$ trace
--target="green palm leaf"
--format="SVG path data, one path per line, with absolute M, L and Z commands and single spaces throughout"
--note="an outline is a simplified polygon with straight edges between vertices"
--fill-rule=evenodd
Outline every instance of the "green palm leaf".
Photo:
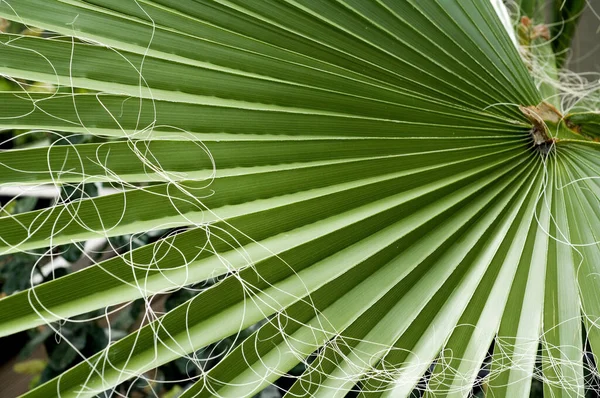
M 583 327 L 595 354 L 600 348 L 596 320 L 600 315 L 597 231 L 600 163 L 589 114 L 574 113 L 563 121 L 544 100 L 491 3 L 477 0 L 263 0 L 259 1 L 159 0 L 11 0 L 0 2 L 0 16 L 58 33 L 50 37 L 0 36 L 0 72 L 13 78 L 24 90 L 0 93 L 0 128 L 51 131 L 109 138 L 108 142 L 61 145 L 0 152 L 0 184 L 21 186 L 94 182 L 114 183 L 117 192 L 15 215 L 0 215 L 0 252 L 7 254 L 103 237 L 182 227 L 187 230 L 0 300 L 0 336 L 183 288 L 215 277 L 220 282 L 165 315 L 150 318 L 142 328 L 25 395 L 32 397 L 94 396 L 179 357 L 188 357 L 203 347 L 257 324 L 255 331 L 196 381 L 182 396 L 253 396 L 304 360 L 308 367 L 287 393 L 291 396 L 342 396 L 357 388 L 362 396 L 409 396 L 418 383 L 427 381 L 427 396 L 468 396 L 484 361 L 491 371 L 485 386 L 490 397 L 527 397 L 540 343 L 548 396 L 581 396 L 584 392 Z M 61 88 L 54 93 L 33 93 L 25 89 L 29 79 Z

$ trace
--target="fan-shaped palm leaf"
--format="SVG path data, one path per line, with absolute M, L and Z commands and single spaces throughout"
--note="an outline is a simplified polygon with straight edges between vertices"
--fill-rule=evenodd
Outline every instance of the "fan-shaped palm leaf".
M 544 100 L 490 2 L 475 0 L 56 0 L 0 1 L 0 16 L 61 34 L 50 38 L 3 35 L 0 39 L 0 73 L 16 78 L 95 90 L 87 93 L 0 93 L 0 127 L 38 129 L 121 138 L 110 142 L 0 152 L 0 183 L 7 184 L 114 182 L 124 189 L 114 194 L 0 218 L 0 250 L 5 253 L 165 228 L 191 227 L 183 232 L 0 301 L 0 334 L 4 335 L 218 277 L 223 281 L 27 395 L 31 397 L 92 396 L 173 359 L 186 355 L 267 318 L 267 322 L 199 380 L 183 396 L 252 396 L 307 358 L 315 358 L 289 391 L 289 396 L 342 396 L 359 384 L 363 396 L 407 396 L 427 372 L 430 396 L 467 396 L 494 340 L 488 395 L 495 397 L 527 397 L 540 341 L 543 355 L 542 371 L 548 396 L 583 396 L 584 387 L 582 320 L 593 351 L 600 350 L 599 249 L 597 244 L 600 159 L 596 143 L 577 133 L 581 127 L 575 115 L 566 124 Z

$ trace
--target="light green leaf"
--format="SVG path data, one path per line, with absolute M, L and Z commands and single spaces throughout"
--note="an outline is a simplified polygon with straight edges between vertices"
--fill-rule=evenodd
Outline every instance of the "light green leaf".
M 25 395 L 39 398 L 96 396 L 177 358 L 189 358 L 201 375 L 182 396 L 252 397 L 300 363 L 307 368 L 286 393 L 290 396 L 340 397 L 353 390 L 364 396 L 409 397 L 415 387 L 429 396 L 468 396 L 474 384 L 484 383 L 490 397 L 527 397 L 539 358 L 547 396 L 582 396 L 585 392 L 584 331 L 596 356 L 600 345 L 597 322 L 600 311 L 598 292 L 600 165 L 590 109 L 574 108 L 563 118 L 552 44 L 531 40 L 534 50 L 520 54 L 491 2 L 475 0 L 0 0 L 0 17 L 47 30 L 38 37 L 10 34 L 0 35 L 0 73 L 11 78 L 20 91 L 0 92 L 0 129 L 39 134 L 83 135 L 91 142 L 0 151 L 0 185 L 22 187 L 100 182 L 117 189 L 117 193 L 0 217 L 0 253 L 52 250 L 58 245 L 166 229 L 173 231 L 148 245 L 94 263 L 89 267 L 0 300 L 0 335 L 7 335 L 103 309 L 109 312 L 137 298 L 151 302 L 164 293 L 217 283 L 161 317 L 148 305 L 144 326 Z M 193 352 L 251 327 L 253 333 L 208 370 L 195 360 Z M 535 18 L 538 2 L 520 1 L 522 12 Z M 476 376 L 483 365 L 491 374 L 483 381 Z M 41 94 L 29 89 L 30 84 L 51 88 Z

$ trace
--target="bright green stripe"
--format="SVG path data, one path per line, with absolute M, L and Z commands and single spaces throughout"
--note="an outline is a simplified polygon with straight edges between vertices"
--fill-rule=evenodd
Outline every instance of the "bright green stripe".
M 311 393 L 324 395 L 334 390 L 348 391 L 383 355 L 404 355 L 413 351 L 411 346 L 395 344 L 411 325 L 419 325 L 424 328 L 430 327 L 437 330 L 436 339 L 441 339 L 440 344 L 445 340 L 445 336 L 439 334 L 440 319 L 435 322 L 430 318 L 418 320 L 417 317 L 442 288 L 453 274 L 458 274 L 460 281 L 471 263 L 480 274 L 485 271 L 495 252 L 494 245 L 485 246 L 481 239 L 485 237 L 495 236 L 494 232 L 503 225 L 489 229 L 499 218 L 522 184 L 518 177 L 523 174 L 517 174 L 503 180 L 496 188 L 505 193 L 499 197 L 496 189 L 487 191 L 470 206 L 464 207 L 453 217 L 447 218 L 435 231 L 453 228 L 453 234 L 459 230 L 461 223 L 454 229 L 456 221 L 464 217 L 468 220 L 479 212 L 485 205 L 489 213 L 458 235 L 465 245 L 442 244 L 447 252 L 431 246 L 431 242 L 424 241 L 422 245 L 412 248 L 413 255 L 421 256 L 422 267 L 417 268 L 415 277 L 401 289 L 404 293 L 402 299 L 395 300 L 391 309 L 383 316 L 379 313 L 376 327 L 372 322 L 357 322 L 352 333 L 344 332 L 343 336 L 348 336 L 351 349 L 338 365 L 335 369 L 328 365 L 331 376 L 311 388 Z M 443 300 L 434 304 L 435 311 L 442 311 L 446 307 L 445 317 L 455 318 L 454 325 L 460 314 L 459 309 L 466 306 L 470 294 L 459 289 L 455 290 L 457 281 L 455 276 L 454 280 L 436 300 Z M 470 289 L 475 289 L 479 279 L 476 272 L 471 272 L 475 277 L 466 278 L 465 285 L 470 278 Z M 423 356 L 417 354 L 420 366 L 424 373 L 428 365 Z M 394 358 L 390 358 L 385 364 L 404 364 Z M 480 258 L 466 257 L 470 251 L 476 252 Z M 301 389 L 299 384 L 293 392 L 298 393 Z M 409 334 L 416 338 L 423 333 Z M 505 223 L 510 221 L 511 217 L 505 216 Z M 408 373 L 416 370 L 411 365 Z M 390 353 L 384 347 L 393 347 Z M 439 347 L 431 354 L 436 355 Z M 433 253 L 433 257 L 424 262 Z M 429 335 L 429 344 L 433 340 Z M 404 396 L 398 392 L 396 396 Z M 407 381 L 401 378 L 403 384 Z M 409 385 L 409 392 L 413 385 Z M 440 242 L 446 241 L 438 238 Z M 330 363 L 325 361 L 326 366 Z
M 356 20 L 349 16 L 347 11 L 333 12 L 322 9 L 324 3 L 310 3 L 308 8 L 303 11 L 293 7 L 266 2 L 262 2 L 267 9 L 258 9 L 255 18 L 260 14 L 267 15 L 267 19 L 273 19 L 279 27 L 290 31 L 315 41 L 320 42 L 322 37 L 328 37 L 328 45 L 338 50 L 344 55 L 351 54 L 362 61 L 368 60 L 367 69 L 376 69 L 382 66 L 390 73 L 395 76 L 397 81 L 396 86 L 403 89 L 407 89 L 420 94 L 424 94 L 432 98 L 440 98 L 440 94 L 448 96 L 449 103 L 461 103 L 480 110 L 491 103 L 523 103 L 532 104 L 538 101 L 535 96 L 531 96 L 526 100 L 513 97 L 522 91 L 532 93 L 532 85 L 522 64 L 515 64 L 521 73 L 516 81 L 509 80 L 503 84 L 490 85 L 488 90 L 475 84 L 470 91 L 464 91 L 464 87 L 469 84 L 469 76 L 463 76 L 466 72 L 465 68 L 458 68 L 455 61 L 451 63 L 446 62 L 440 66 L 430 66 L 426 65 L 427 60 L 419 54 L 418 48 L 420 40 L 412 38 L 405 52 L 399 47 L 400 43 L 396 39 L 390 42 L 390 38 L 380 34 L 376 30 L 362 31 L 358 33 L 352 32 L 355 28 L 352 22 Z M 183 92 L 192 93 L 194 88 L 198 89 L 198 83 L 193 80 L 202 75 L 197 64 L 193 73 L 185 73 L 186 68 L 182 65 L 177 66 L 171 62 L 164 64 L 149 57 L 144 63 L 144 76 L 155 89 L 161 88 L 153 84 L 153 65 L 160 65 L 161 76 L 155 80 L 164 81 L 173 70 L 173 76 L 186 76 L 189 88 L 182 87 L 180 81 L 177 85 L 174 80 L 170 79 L 171 89 L 176 89 Z M 254 65 L 257 74 L 269 73 L 271 69 L 259 64 L 265 58 L 238 52 L 217 60 L 210 60 L 209 63 L 215 65 L 222 65 L 226 59 L 239 61 L 237 65 L 226 65 L 234 69 L 240 69 L 241 60 L 246 58 L 244 65 Z M 161 36 L 162 30 L 157 30 L 153 38 L 158 43 L 154 45 L 163 51 L 155 53 L 151 51 L 150 55 L 167 59 L 172 58 L 168 54 L 186 47 L 182 44 L 173 44 L 172 40 L 167 42 L 165 38 Z M 71 13 L 64 12 L 65 16 L 56 16 L 54 20 L 63 19 L 65 25 L 59 30 L 64 32 L 73 30 L 73 25 L 65 20 L 77 13 L 81 19 L 80 23 L 84 26 L 86 17 L 95 13 L 68 5 L 64 11 L 72 10 Z M 26 16 L 30 14 L 35 21 L 41 22 L 53 20 L 43 14 L 44 5 L 34 8 L 32 4 L 22 5 L 17 4 L 15 10 L 20 15 Z M 118 32 L 118 40 L 107 40 L 112 44 L 130 40 L 132 35 L 131 30 L 118 25 L 118 19 L 114 13 L 112 17 L 105 14 L 105 18 L 111 18 L 117 22 L 114 31 Z M 301 67 L 295 67 L 286 73 L 279 72 L 276 78 L 285 80 L 290 79 L 299 83 L 312 85 L 317 80 L 313 77 L 305 83 L 295 78 L 293 73 Z M 288 92 L 288 96 L 278 90 L 268 92 L 268 103 L 286 102 L 292 91 Z M 466 42 L 472 39 L 464 32 L 456 31 L 456 26 L 448 25 L 447 33 L 455 37 L 457 43 Z M 334 23 L 321 22 L 308 31 L 315 22 L 312 18 L 308 19 L 306 15 L 324 17 L 321 13 L 326 14 L 328 18 L 342 19 Z M 490 99 L 487 94 L 503 90 L 512 85 L 516 85 L 525 89 L 508 91 L 506 96 Z M 350 88 L 353 83 L 337 81 L 337 84 L 330 84 L 328 89 L 339 90 L 346 92 L 355 92 Z M 513 108 L 499 106 L 490 110 L 495 113 L 499 112 L 516 117 L 520 114 Z M 501 65 L 504 58 L 518 59 L 513 47 L 510 52 L 500 53 L 499 60 Z M 223 75 L 221 77 L 222 84 L 237 82 L 242 85 L 244 80 Z M 449 18 L 442 14 L 438 13 L 432 17 L 433 24 L 441 24 Z M 193 44 L 196 54 L 219 54 L 218 50 L 213 48 L 202 51 Z M 302 90 L 293 91 L 295 106 L 303 108 L 299 103 Z M 420 10 L 409 8 L 407 20 L 418 17 Z M 138 75 L 124 69 L 119 73 L 128 73 L 133 79 L 131 84 L 137 85 Z M 136 37 L 145 37 L 146 41 L 150 40 L 152 31 L 150 26 L 145 27 L 146 35 L 142 34 Z M 495 17 L 491 7 L 487 7 L 485 17 L 493 21 Z M 227 14 L 221 12 L 214 22 L 218 24 L 228 24 L 222 21 Z M 87 60 L 78 58 L 74 65 L 77 71 Z M 141 61 L 132 56 L 127 57 L 132 60 L 134 65 L 141 66 Z M 255 98 L 260 98 L 260 93 L 256 92 L 260 86 L 255 86 L 252 93 Z M 14 11 L 5 6 L 4 12 L 8 18 Z M 456 4 L 448 4 L 444 6 L 449 10 L 458 9 Z M 52 63 L 60 65 L 60 61 L 70 60 L 70 57 L 57 58 L 57 61 Z M 92 16 L 93 24 L 98 29 L 98 16 Z M 445 53 L 438 49 L 438 55 L 430 59 L 435 59 L 443 57 Z M 237 10 L 234 14 L 240 15 L 242 11 L 247 15 L 253 13 L 246 10 Z M 187 47 L 191 47 L 194 42 L 191 37 L 187 37 Z M 378 42 L 376 47 L 372 43 L 376 38 L 368 36 L 378 34 Z M 505 35 L 500 25 L 496 23 L 493 27 Z M 470 103 L 465 101 L 468 95 L 476 95 Z M 109 59 L 113 56 L 107 51 L 103 51 L 104 57 Z M 348 33 L 356 35 L 359 40 L 350 40 Z M 443 75 L 452 68 L 456 68 L 447 78 Z M 197 57 L 188 53 L 184 59 L 193 59 Z M 220 32 L 220 36 L 231 36 L 230 32 Z M 315 31 L 319 31 L 319 39 L 312 37 Z M 289 43 L 282 48 L 296 49 Z M 421 62 L 418 67 L 413 61 L 418 58 Z M 219 87 L 209 88 L 206 90 L 219 91 Z M 133 47 L 138 49 L 139 54 L 143 52 L 139 45 Z M 407 32 L 413 28 L 409 26 L 401 32 Z M 83 5 L 84 4 L 73 0 L 73 4 Z M 507 50 L 500 45 L 495 44 L 497 48 Z M 368 111 L 363 107 L 358 107 L 357 110 Z M 238 96 L 246 90 L 235 92 Z M 472 73 L 476 76 L 480 73 L 476 70 Z M 88 78 L 91 71 L 83 74 Z M 473 67 L 482 68 L 474 62 Z M 204 85 L 209 84 L 208 80 L 203 80 Z M 75 52 L 75 57 L 80 52 L 79 48 Z M 271 87 L 276 87 L 275 83 L 271 81 Z M 399 53 L 403 54 L 401 58 L 395 55 Z M 381 81 L 391 81 L 387 77 Z M 381 94 L 372 98 L 382 98 Z M 205 76 L 209 77 L 210 73 L 206 71 Z M 498 73 L 497 79 L 504 74 Z M 242 7 L 251 7 L 248 3 Z M 281 15 L 275 12 L 279 8 Z M 51 14 L 58 11 L 50 10 Z M 433 80 L 439 79 L 434 85 Z M 158 11 L 162 14 L 168 11 Z M 116 72 L 111 78 L 116 78 Z M 404 33 L 401 37 L 408 37 Z M 89 83 L 82 79 L 82 83 Z M 482 102 L 483 97 L 488 100 Z M 123 37 L 127 34 L 127 40 Z M 489 41 L 495 41 L 491 37 Z M 312 96 L 315 96 L 314 89 Z M 75 78 L 79 74 L 75 73 Z M 399 81 L 397 77 L 402 77 Z M 254 80 L 254 85 L 258 82 Z M 451 47 L 448 51 L 452 51 Z M 364 65 L 361 69 L 365 69 Z
M 548 255 L 548 233 L 550 222 L 550 211 L 543 200 L 551 201 L 552 193 L 547 191 L 547 196 L 537 204 L 536 212 L 537 216 L 528 234 L 527 242 L 520 261 L 518 270 L 511 287 L 510 295 L 500 325 L 492 359 L 491 373 L 495 376 L 489 379 L 488 390 L 489 396 L 510 396 L 527 398 L 530 394 L 531 384 L 538 349 L 542 317 L 546 263 Z
M 204 179 L 209 179 L 217 169 L 218 176 L 250 174 L 261 171 L 280 170 L 362 159 L 372 159 L 395 156 L 417 156 L 435 152 L 450 151 L 460 151 L 470 147 L 492 150 L 504 146 L 498 138 L 486 141 L 476 140 L 436 140 L 408 139 L 400 141 L 363 139 L 359 140 L 346 140 L 342 143 L 336 140 L 255 142 L 251 141 L 223 142 L 149 141 L 111 142 L 97 144 L 57 145 L 47 148 L 35 148 L 0 152 L 0 183 L 9 184 L 25 183 L 119 181 L 132 182 Z
M 394 120 L 405 115 L 408 106 L 416 118 L 424 110 L 448 110 L 447 106 L 385 91 L 351 93 L 351 89 L 338 82 L 337 92 L 272 80 L 225 70 L 174 63 L 169 61 L 132 54 L 121 54 L 103 47 L 26 36 L 17 40 L 11 35 L 0 37 L 0 70 L 12 76 L 67 86 L 71 85 L 140 97 L 182 102 L 218 104 L 233 107 L 245 107 L 249 103 L 258 103 L 269 109 L 296 110 L 300 112 L 359 116 Z M 143 80 L 139 80 L 141 69 Z
M 436 368 L 429 386 L 431 396 L 450 397 L 463 395 L 471 391 L 492 342 L 496 336 L 502 315 L 506 311 L 511 312 L 513 308 L 505 306 L 520 262 L 530 262 L 532 258 L 522 258 L 529 231 L 532 225 L 538 226 L 533 216 L 538 199 L 537 194 L 542 181 L 540 167 L 535 174 L 528 176 L 527 180 L 531 182 L 526 190 L 524 189 L 519 200 L 512 204 L 512 221 L 506 225 L 504 231 L 496 234 L 496 238 L 488 244 L 497 246 L 497 251 L 460 319 L 444 348 L 439 363 L 445 364 Z
M 31 94 L 31 99 L 19 93 L 0 92 L 0 126 L 6 128 L 37 128 L 145 139 L 156 139 L 188 140 L 192 138 L 217 139 L 233 139 L 227 134 L 236 134 L 235 139 L 255 139 L 267 135 L 310 137 L 328 136 L 333 137 L 382 137 L 399 138 L 412 137 L 525 136 L 525 126 L 506 122 L 460 110 L 445 110 L 450 113 L 438 113 L 434 107 L 407 110 L 394 115 L 395 120 L 387 120 L 305 112 L 298 110 L 290 112 L 259 104 L 228 104 L 209 98 L 204 105 L 179 103 L 166 101 L 138 100 L 122 96 L 83 94 L 51 97 L 47 95 Z
M 99 144 L 57 145 L 49 147 L 15 150 L 0 152 L 0 182 L 5 184 L 34 183 L 94 182 L 101 181 L 135 182 L 202 179 L 210 178 L 212 171 L 212 161 L 207 149 L 201 143 L 164 141 L 137 141 L 133 142 L 111 142 Z
M 542 343 L 542 368 L 544 376 L 548 381 L 544 386 L 544 394 L 557 397 L 580 396 L 584 395 L 582 353 L 582 339 L 579 292 L 575 273 L 578 267 L 580 257 L 565 242 L 571 242 L 565 202 L 565 194 L 563 190 L 557 189 L 552 199 L 551 208 L 554 218 L 554 222 L 550 224 L 549 234 L 550 234 L 548 262 L 547 262 Z M 550 178 L 554 178 L 554 188 L 561 187 L 565 182 L 564 165 L 559 163 L 554 169 L 552 164 L 549 168 Z
M 597 173 L 598 167 L 588 169 L 585 164 L 581 164 L 578 147 L 563 158 L 566 174 L 563 182 L 572 182 L 565 187 L 565 205 L 567 213 L 570 237 L 580 256 L 576 253 L 574 258 L 579 261 L 576 266 L 577 283 L 580 291 L 580 298 L 582 305 L 583 322 L 586 327 L 586 336 L 595 355 L 600 349 L 600 330 L 594 320 L 600 315 L 600 298 L 598 282 L 598 267 L 600 256 L 595 243 L 599 241 L 598 226 L 600 222 L 600 213 L 597 208 L 599 187 L 597 182 L 593 179 L 581 179 L 593 173 Z M 584 146 L 582 150 L 588 150 Z
M 234 250 L 227 255 L 229 263 L 241 267 L 246 266 L 249 258 L 257 261 L 288 248 L 290 244 L 288 236 L 279 234 L 307 224 L 306 230 L 297 240 L 299 245 L 305 238 L 310 241 L 323 234 L 333 232 L 365 217 L 364 212 L 353 212 L 336 222 L 324 220 L 332 216 L 372 202 L 373 196 L 403 203 L 427 196 L 431 200 L 437 200 L 439 193 L 431 194 L 444 188 L 451 192 L 481 176 L 488 174 L 494 166 L 478 166 L 471 162 L 466 165 L 444 165 L 437 170 L 429 169 L 419 174 L 401 175 L 373 181 L 364 181 L 360 184 L 297 199 L 297 205 L 292 200 L 278 208 L 265 207 L 265 211 L 255 208 L 245 216 L 230 220 L 231 224 L 216 223 L 217 231 L 222 228 L 225 233 L 216 233 L 215 251 L 230 251 L 233 245 L 251 243 L 249 236 L 256 240 L 263 240 L 273 236 L 273 241 L 246 248 L 247 258 Z M 148 294 L 173 287 L 173 281 L 201 281 L 216 274 L 226 273 L 227 269 L 220 258 L 207 258 L 209 252 L 197 249 L 207 239 L 205 230 L 192 231 L 175 237 L 172 245 L 180 250 L 171 250 L 171 244 L 158 243 L 137 250 L 129 257 L 110 259 L 98 267 L 93 267 L 39 287 L 35 291 L 40 303 L 66 317 L 111 304 L 115 304 L 139 297 L 141 293 L 136 286 L 124 286 L 124 282 L 132 282 L 137 278 L 144 278 Z M 8 331 L 15 327 L 22 328 L 32 322 L 38 324 L 40 320 L 25 303 L 30 301 L 27 293 L 21 293 L 0 301 L 0 306 L 5 317 L 1 323 Z M 56 295 L 56 290 L 67 292 L 72 290 L 63 286 L 85 287 L 88 299 L 73 307 L 70 296 Z M 130 262 L 141 265 L 135 274 L 130 268 Z M 113 288 L 122 287 L 120 294 L 113 294 Z M 152 260 L 156 257 L 163 259 L 157 263 Z M 381 211 L 377 202 L 373 206 Z M 506 162 L 497 162 L 497 167 Z M 399 194 L 399 187 L 405 189 Z M 264 252 L 266 246 L 270 251 Z M 165 272 L 166 278 L 160 273 Z
M 402 112 L 402 108 L 386 100 L 384 92 L 373 99 L 346 94 L 340 86 L 340 93 L 303 86 L 212 68 L 180 64 L 169 61 L 132 54 L 121 54 L 104 47 L 31 37 L 16 39 L 10 35 L 0 36 L 0 71 L 13 76 L 67 86 L 71 85 L 140 97 L 182 102 L 200 103 L 217 100 L 227 106 L 241 107 L 245 103 L 261 103 L 273 108 L 296 109 L 302 112 L 316 112 L 393 119 Z M 401 102 L 410 99 L 397 94 L 393 96 Z
M 531 189 L 537 185 L 525 183 L 518 200 L 512 199 L 512 211 L 505 207 L 498 210 L 504 211 L 504 227 L 496 220 L 494 228 L 489 228 L 485 234 L 476 235 L 476 244 L 468 255 L 463 254 L 457 259 L 461 264 L 442 286 L 436 289 L 434 295 L 418 317 L 414 319 L 406 333 L 400 338 L 377 366 L 380 371 L 385 364 L 387 368 L 393 365 L 395 370 L 394 383 L 383 380 L 366 381 L 365 390 L 370 391 L 361 396 L 375 397 L 384 396 L 389 397 L 409 395 L 430 365 L 440 354 L 444 344 L 456 326 L 465 307 L 469 304 L 473 291 L 479 282 L 483 272 L 489 271 L 493 256 L 504 255 L 500 250 L 494 254 L 494 247 L 498 248 L 498 240 L 504 238 L 505 234 L 497 233 L 498 228 L 506 229 L 515 218 L 515 212 L 522 211 L 521 201 L 531 194 Z M 451 251 L 459 253 L 463 248 L 459 245 L 450 245 Z M 509 197 L 505 196 L 502 201 L 505 206 Z M 441 261 L 445 261 L 447 256 L 441 256 Z M 477 228 L 471 233 L 478 233 Z
M 15 11 L 20 16 L 27 15 L 31 24 L 47 27 L 49 30 L 71 35 L 74 28 L 78 35 L 110 44 L 116 48 L 141 54 L 148 52 L 153 56 L 185 63 L 206 62 L 262 75 L 266 73 L 274 77 L 297 78 L 315 85 L 320 77 L 315 75 L 315 70 L 322 70 L 327 73 L 390 88 L 389 76 L 379 76 L 370 68 L 365 68 L 366 63 L 358 63 L 350 57 L 343 57 L 339 54 L 333 54 L 324 46 L 317 46 L 310 41 L 282 30 L 276 31 L 238 13 L 233 13 L 226 7 L 214 2 L 201 2 L 184 0 L 174 3 L 169 1 L 162 5 L 156 4 L 103 1 L 100 5 L 118 10 L 126 15 L 106 9 L 91 6 L 87 3 L 75 2 L 79 7 L 61 3 L 52 4 L 39 0 L 15 4 L 14 9 L 0 8 L 7 18 L 15 18 Z M 79 23 L 73 27 L 71 17 L 75 9 Z M 305 65 L 305 69 L 299 68 L 293 69 L 295 65 Z M 113 29 L 105 29 L 108 20 Z M 147 48 L 152 36 L 152 47 Z M 374 74 L 377 79 L 367 76 Z M 137 4 L 143 4 L 143 10 Z
M 238 283 L 238 279 L 232 278 L 169 313 L 162 321 L 160 330 L 156 332 L 149 326 L 141 329 L 139 336 L 131 336 L 112 346 L 109 352 L 111 363 L 118 368 L 125 365 L 131 369 L 141 367 L 149 369 L 178 356 L 164 346 L 154 347 L 155 332 L 160 335 L 161 340 L 181 355 L 215 341 L 255 322 L 291 304 L 303 295 L 316 289 L 347 271 L 350 264 L 355 264 L 358 259 L 369 258 L 369 250 L 376 250 L 372 243 L 377 241 L 377 235 L 372 235 L 371 228 L 379 228 L 382 219 L 397 220 L 397 216 L 384 213 L 372 220 L 369 228 L 352 228 L 347 230 L 336 228 L 338 232 L 325 241 L 325 247 L 331 247 L 329 240 L 341 242 L 337 234 L 364 234 L 367 238 L 359 244 L 314 264 L 308 263 L 299 267 L 292 264 L 322 257 L 309 245 L 305 255 L 292 257 L 282 264 L 278 259 L 264 264 L 265 270 L 257 263 L 259 279 L 255 278 L 255 268 L 249 268 L 245 274 L 249 274 L 249 282 L 258 287 L 257 298 L 247 301 L 246 292 Z M 521 164 L 513 163 L 481 178 L 474 179 L 468 189 L 453 190 L 453 194 L 444 195 L 444 200 L 434 201 L 430 207 L 421 207 L 417 213 L 396 204 L 395 211 L 408 210 L 409 216 L 391 231 L 381 231 L 395 240 L 422 224 L 424 214 L 444 212 L 508 173 Z M 87 364 L 82 364 L 63 374 L 60 380 L 60 396 L 71 396 L 79 389 L 91 370 Z M 93 376 L 86 384 L 93 388 L 105 389 L 118 383 L 123 374 L 105 367 L 103 374 L 104 386 L 101 380 Z M 29 396 L 54 396 L 57 392 L 56 380 L 31 392 Z M 270 280 L 269 275 L 275 276 L 279 280 L 277 269 L 272 269 L 276 263 L 292 276 L 281 280 L 273 287 L 269 287 Z M 136 349 L 127 365 L 123 361 L 128 358 L 132 342 Z M 489 199 L 495 196 L 497 188 L 486 195 Z M 176 337 L 178 347 L 173 342 L 168 336 Z M 91 361 L 101 360 L 101 355 L 96 355 Z M 244 315 L 242 322 L 236 314 Z M 230 291 L 224 296 L 222 290 Z M 155 349 L 160 351 L 155 358 Z
M 493 152 L 483 149 L 474 149 L 458 152 L 422 154 L 410 157 L 396 157 L 373 160 L 367 160 L 278 171 L 274 170 L 245 175 L 217 178 L 210 184 L 206 181 L 184 182 L 181 186 L 162 184 L 97 198 L 90 199 L 14 216 L 0 217 L 0 234 L 3 244 L 1 248 L 5 253 L 67 243 L 98 237 L 114 236 L 171 227 L 210 223 L 222 218 L 229 218 L 353 188 L 370 183 L 389 180 L 400 176 L 421 173 L 421 182 L 431 181 L 436 174 L 431 170 L 455 169 L 457 174 L 469 167 L 492 167 L 496 164 L 522 154 L 522 149 L 507 148 Z M 415 183 L 414 178 L 408 186 Z
M 450 204 L 442 200 L 435 202 L 434 206 L 445 206 L 452 215 L 447 223 L 442 221 L 445 216 L 434 216 L 432 206 L 420 209 L 419 213 L 430 214 L 442 223 L 436 227 L 435 233 L 424 234 L 416 233 L 394 242 L 401 237 L 392 229 L 382 237 L 375 236 L 375 245 L 383 243 L 392 245 L 392 252 L 383 251 L 372 257 L 370 261 L 350 272 L 356 271 L 356 276 L 347 275 L 325 287 L 323 291 L 311 295 L 310 306 L 298 303 L 303 310 L 292 308 L 292 314 L 287 309 L 284 315 L 292 317 L 294 321 L 281 320 L 287 336 L 284 340 L 280 333 L 274 331 L 274 325 L 268 325 L 253 338 L 246 342 L 212 371 L 207 379 L 200 380 L 198 384 L 186 392 L 186 397 L 202 391 L 201 396 L 208 396 L 210 391 L 217 389 L 220 396 L 246 396 L 257 392 L 270 381 L 274 381 L 280 373 L 288 370 L 296 364 L 298 356 L 306 356 L 349 325 L 360 315 L 360 325 L 372 325 L 362 314 L 366 311 L 377 318 L 390 307 L 397 303 L 399 295 L 416 282 L 412 276 L 407 284 L 400 284 L 413 268 L 432 261 L 428 255 L 438 258 L 441 254 L 440 245 L 459 239 L 455 232 L 472 221 L 474 216 L 486 203 L 486 199 L 481 199 L 467 205 L 456 213 Z M 343 298 L 330 305 L 333 295 L 346 293 Z M 260 341 L 260 333 L 271 336 L 255 346 L 255 342 Z M 498 192 L 499 186 L 489 186 L 490 192 Z M 311 369 L 311 377 L 318 377 L 319 372 Z M 252 364 L 252 370 L 244 368 L 246 363 Z M 289 351 L 289 343 L 298 351 Z M 357 285 L 349 293 L 347 287 Z M 235 387 L 245 385 L 245 391 Z M 224 383 L 233 384 L 229 387 L 222 387 Z M 380 300 L 387 302 L 383 308 Z M 489 193 L 488 200 L 495 195 Z M 302 328 L 298 322 L 306 323 Z M 317 310 L 320 316 L 314 317 Z M 394 258 L 394 252 L 400 254 Z M 364 280 L 364 275 L 370 276 Z M 246 361 L 241 360 L 241 354 Z
M 486 60 L 487 54 L 480 47 L 472 45 L 467 48 L 460 48 L 452 37 L 452 32 L 442 30 L 423 15 L 416 13 L 410 21 L 404 18 L 410 11 L 410 6 L 396 1 L 367 2 L 358 0 L 344 0 L 347 6 L 361 16 L 366 23 L 370 23 L 375 27 L 387 34 L 386 41 L 391 41 L 391 47 L 402 46 L 408 46 L 426 60 L 417 63 L 421 66 L 431 63 L 443 69 L 455 64 L 461 66 L 461 75 L 457 75 L 456 71 L 452 71 L 452 77 L 457 78 L 459 85 L 466 87 L 471 86 L 476 89 L 490 85 L 490 79 L 494 80 L 498 91 L 498 95 L 511 97 L 510 88 L 518 90 L 513 81 L 504 79 L 504 71 L 498 69 L 499 64 L 495 64 Z M 372 42 L 380 45 L 385 42 L 374 37 Z M 481 52 L 482 56 L 478 62 L 474 55 Z M 411 46 L 410 42 L 419 42 L 418 48 Z M 468 41 L 463 41 L 462 46 L 468 45 Z M 429 54 L 440 54 L 434 58 Z M 401 49 L 398 53 L 406 53 Z M 433 36 L 433 32 L 440 33 Z M 485 62 L 484 66 L 480 62 Z

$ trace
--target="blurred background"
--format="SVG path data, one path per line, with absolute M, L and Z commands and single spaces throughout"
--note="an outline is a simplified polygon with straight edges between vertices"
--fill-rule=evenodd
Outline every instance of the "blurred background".
M 595 0 L 591 0 L 581 16 L 578 29 L 572 45 L 572 52 L 569 64 L 569 68 L 576 72 L 581 73 L 591 72 L 600 73 L 600 1 Z

